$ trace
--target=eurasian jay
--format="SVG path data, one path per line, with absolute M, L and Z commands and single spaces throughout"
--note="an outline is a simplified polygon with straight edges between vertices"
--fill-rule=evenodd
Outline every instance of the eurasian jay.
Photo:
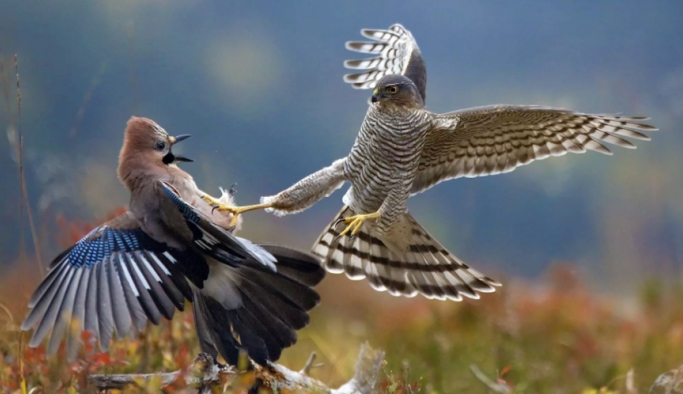
M 142 330 L 148 320 L 158 325 L 162 317 L 171 320 L 176 309 L 183 311 L 186 299 L 192 302 L 196 329 L 201 348 L 215 357 L 219 354 L 230 364 L 237 365 L 241 348 L 253 360 L 262 365 L 278 359 L 282 350 L 296 342 L 296 331 L 309 323 L 308 311 L 320 302 L 319 296 L 312 288 L 325 277 L 320 260 L 314 256 L 281 246 L 257 245 L 233 234 L 239 225 L 231 225 L 232 214 L 213 212 L 212 206 L 203 199 L 208 195 L 199 189 L 190 175 L 177 166 L 178 162 L 193 161 L 172 152 L 173 145 L 185 139 L 189 135 L 171 136 L 151 119 L 132 117 L 128 122 L 119 158 L 118 177 L 130 192 L 129 211 L 96 228 L 73 246 L 60 254 L 51 264 L 49 272 L 29 301 L 30 312 L 21 326 L 22 331 L 36 327 L 28 346 L 36 347 L 52 332 L 47 346 L 48 354 L 55 354 L 66 333 L 67 358 L 75 359 L 82 330 L 92 331 L 103 351 L 107 351 L 113 332 L 121 339 L 133 329 Z M 232 205 L 232 193 L 223 192 L 221 200 Z

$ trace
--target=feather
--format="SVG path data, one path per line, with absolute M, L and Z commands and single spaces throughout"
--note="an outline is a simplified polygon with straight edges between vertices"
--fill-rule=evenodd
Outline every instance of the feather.
M 386 234 L 378 233 L 375 227 L 362 227 L 353 240 L 348 237 L 337 238 L 338 234 L 334 227 L 338 219 L 353 216 L 353 211 L 345 206 L 335 219 L 321 235 L 313 247 L 313 253 L 323 258 L 327 268 L 332 260 L 334 266 L 342 266 L 345 271 L 350 264 L 358 279 L 365 277 L 376 290 L 387 291 L 394 295 L 400 295 L 411 297 L 419 293 L 428 298 L 461 300 L 463 295 L 472 298 L 479 298 L 477 292 L 492 292 L 495 286 L 501 286 L 498 282 L 481 274 L 462 263 L 435 240 L 409 214 L 405 213 L 403 221 L 410 227 L 410 244 L 405 246 L 405 251 L 401 253 L 392 250 L 379 239 L 387 238 Z M 361 261 L 362 272 L 358 272 L 358 260 Z M 341 254 L 341 260 L 333 256 Z M 329 243 L 330 238 L 335 241 Z
M 104 352 L 108 351 L 109 344 L 114 330 L 114 325 L 111 300 L 109 286 L 109 282 L 107 276 L 107 266 L 111 260 L 108 257 L 101 263 L 95 265 L 96 274 L 96 278 L 98 286 L 97 299 L 97 309 L 99 328 L 99 335 L 100 347 Z
M 348 60 L 343 63 L 346 68 L 365 71 L 344 75 L 344 81 L 351 84 L 355 89 L 372 89 L 380 79 L 388 75 L 404 75 L 413 81 L 417 87 L 424 103 L 426 99 L 426 68 L 418 46 L 411 33 L 399 24 L 394 24 L 387 30 L 362 29 L 361 33 L 364 37 L 374 40 L 369 42 L 346 42 L 346 49 L 359 53 L 379 55 L 371 58 L 356 60 Z
M 494 105 L 460 110 L 443 114 L 433 114 L 435 127 L 428 131 L 417 173 L 412 185 L 411 194 L 420 193 L 442 181 L 463 177 L 474 177 L 498 174 L 511 171 L 517 167 L 552 156 L 562 156 L 568 152 L 581 153 L 590 150 L 609 155 L 613 154 L 603 143 L 630 149 L 637 147 L 623 136 L 641 140 L 650 140 L 642 131 L 656 131 L 654 127 L 641 122 L 648 119 L 641 117 L 616 117 L 612 115 L 585 114 L 557 108 L 534 106 Z M 502 153 L 504 158 L 495 164 Z
M 116 272 L 120 270 L 118 258 L 109 258 L 106 265 L 108 269 L 106 275 L 107 276 L 111 302 L 113 321 L 114 322 L 117 335 L 120 338 L 128 334 L 132 323 L 131 315 L 128 306 L 126 302 L 123 288 L 120 277 Z
M 84 323 L 86 302 L 89 282 L 90 282 L 90 269 L 86 268 L 86 269 L 81 270 L 81 277 L 78 283 L 78 290 L 75 296 L 71 326 L 67 336 L 67 341 L 66 345 L 67 353 L 67 360 L 71 361 L 75 360 L 80 342 L 81 338 L 81 334 L 84 329 Z
M 72 277 L 66 285 L 66 290 L 63 301 L 59 307 L 56 318 L 48 344 L 46 354 L 51 355 L 56 354 L 63 337 L 67 330 L 70 329 L 76 292 L 77 292 L 80 278 L 82 274 L 82 270 L 75 270 Z

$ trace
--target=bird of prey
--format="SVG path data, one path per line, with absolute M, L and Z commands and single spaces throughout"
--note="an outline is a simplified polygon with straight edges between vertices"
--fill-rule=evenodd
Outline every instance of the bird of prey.
M 186 299 L 192 302 L 197 333 L 202 350 L 216 357 L 219 353 L 230 364 L 237 365 L 241 349 L 253 360 L 262 365 L 278 359 L 282 350 L 296 342 L 296 331 L 309 323 L 308 311 L 319 303 L 319 295 L 311 288 L 324 278 L 324 272 L 318 257 L 280 246 L 257 245 L 233 234 L 240 223 L 233 225 L 231 215 L 211 215 L 211 207 L 201 198 L 207 194 L 198 189 L 192 177 L 176 165 L 191 160 L 172 152 L 172 146 L 190 136 L 169 136 L 165 130 L 150 119 L 133 117 L 128 122 L 119 158 L 118 177 L 130 192 L 130 206 L 127 212 L 96 228 L 74 245 L 55 258 L 46 277 L 34 292 L 29 304 L 31 310 L 22 325 L 22 330 L 36 329 L 28 345 L 36 347 L 51 333 L 47 348 L 49 354 L 55 354 L 66 334 L 67 358 L 74 359 L 77 353 L 81 331 L 87 330 L 93 333 L 103 351 L 107 350 L 114 332 L 120 338 L 132 331 L 142 330 L 148 320 L 157 325 L 162 318 L 171 319 L 176 309 L 183 311 Z M 232 205 L 232 194 L 224 192 L 219 201 Z
M 581 153 L 591 150 L 610 155 L 605 143 L 628 148 L 636 148 L 626 137 L 642 140 L 650 139 L 640 131 L 657 129 L 644 123 L 648 118 L 580 113 L 568 110 L 540 106 L 496 105 L 466 109 L 440 114 L 425 110 L 426 88 L 426 67 L 418 46 L 411 33 L 398 23 L 385 30 L 362 30 L 362 34 L 373 41 L 346 43 L 347 50 L 377 55 L 371 58 L 345 61 L 345 67 L 362 71 L 344 76 L 344 81 L 359 89 L 373 89 L 368 111 L 349 155 L 310 175 L 277 195 L 262 198 L 261 204 L 242 207 L 221 206 L 217 209 L 237 214 L 254 209 L 265 208 L 277 214 L 287 214 L 304 210 L 348 181 L 352 184 L 343 198 L 344 207 L 313 246 L 313 252 L 323 257 L 326 269 L 334 273 L 344 272 L 351 279 L 368 279 L 373 288 L 397 295 L 413 296 L 419 293 L 429 298 L 460 300 L 464 297 L 479 298 L 478 292 L 491 292 L 500 284 L 469 267 L 435 240 L 407 211 L 407 199 L 447 179 L 484 176 L 509 172 L 532 161 L 563 155 L 568 152 Z M 347 228 L 337 229 L 342 222 Z

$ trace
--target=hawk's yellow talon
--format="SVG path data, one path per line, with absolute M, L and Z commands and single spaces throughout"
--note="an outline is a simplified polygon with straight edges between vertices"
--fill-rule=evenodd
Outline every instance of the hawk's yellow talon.
M 375 219 L 380 216 L 380 212 L 376 212 L 368 214 L 361 214 L 348 217 L 340 221 L 348 226 L 338 235 L 338 238 L 350 233 L 351 236 L 355 236 L 359 232 L 362 225 L 366 220 Z
M 213 208 L 213 210 L 217 210 L 220 212 L 230 212 L 233 216 L 230 223 L 231 226 L 237 226 L 237 219 L 239 215 L 245 212 L 254 210 L 270 208 L 273 204 L 259 204 L 239 207 L 235 206 L 229 206 L 224 204 L 219 201 L 208 195 L 200 197 L 205 201 L 209 203 Z
M 221 205 L 222 205 L 220 201 L 216 199 L 209 195 L 205 195 L 200 198 L 210 204 L 212 206 L 217 207 Z

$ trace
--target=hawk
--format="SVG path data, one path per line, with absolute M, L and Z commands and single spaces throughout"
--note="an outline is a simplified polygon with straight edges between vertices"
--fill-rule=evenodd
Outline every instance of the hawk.
M 476 177 L 506 173 L 530 162 L 568 153 L 583 153 L 589 150 L 611 155 L 605 143 L 632 149 L 636 146 L 626 138 L 650 140 L 642 131 L 657 130 L 644 122 L 646 117 L 589 114 L 541 106 L 495 105 L 466 109 L 440 114 L 425 110 L 426 88 L 426 67 L 418 46 L 411 33 L 398 23 L 385 30 L 361 30 L 362 34 L 373 41 L 346 43 L 347 49 L 377 56 L 360 60 L 345 61 L 345 67 L 362 71 L 344 76 L 344 81 L 359 89 L 373 89 L 368 110 L 350 154 L 302 180 L 276 195 L 262 198 L 261 204 L 243 207 L 218 207 L 236 214 L 255 209 L 267 209 L 279 215 L 302 211 L 349 181 L 352 185 L 343 197 L 344 207 L 313 245 L 313 253 L 324 258 L 326 270 L 333 273 L 343 273 L 355 280 L 366 278 L 373 288 L 396 295 L 413 296 L 419 293 L 429 298 L 459 300 L 465 297 L 477 299 L 480 292 L 492 292 L 499 283 L 470 267 L 440 244 L 408 213 L 407 202 L 410 196 L 423 192 L 442 181 L 463 177 Z

